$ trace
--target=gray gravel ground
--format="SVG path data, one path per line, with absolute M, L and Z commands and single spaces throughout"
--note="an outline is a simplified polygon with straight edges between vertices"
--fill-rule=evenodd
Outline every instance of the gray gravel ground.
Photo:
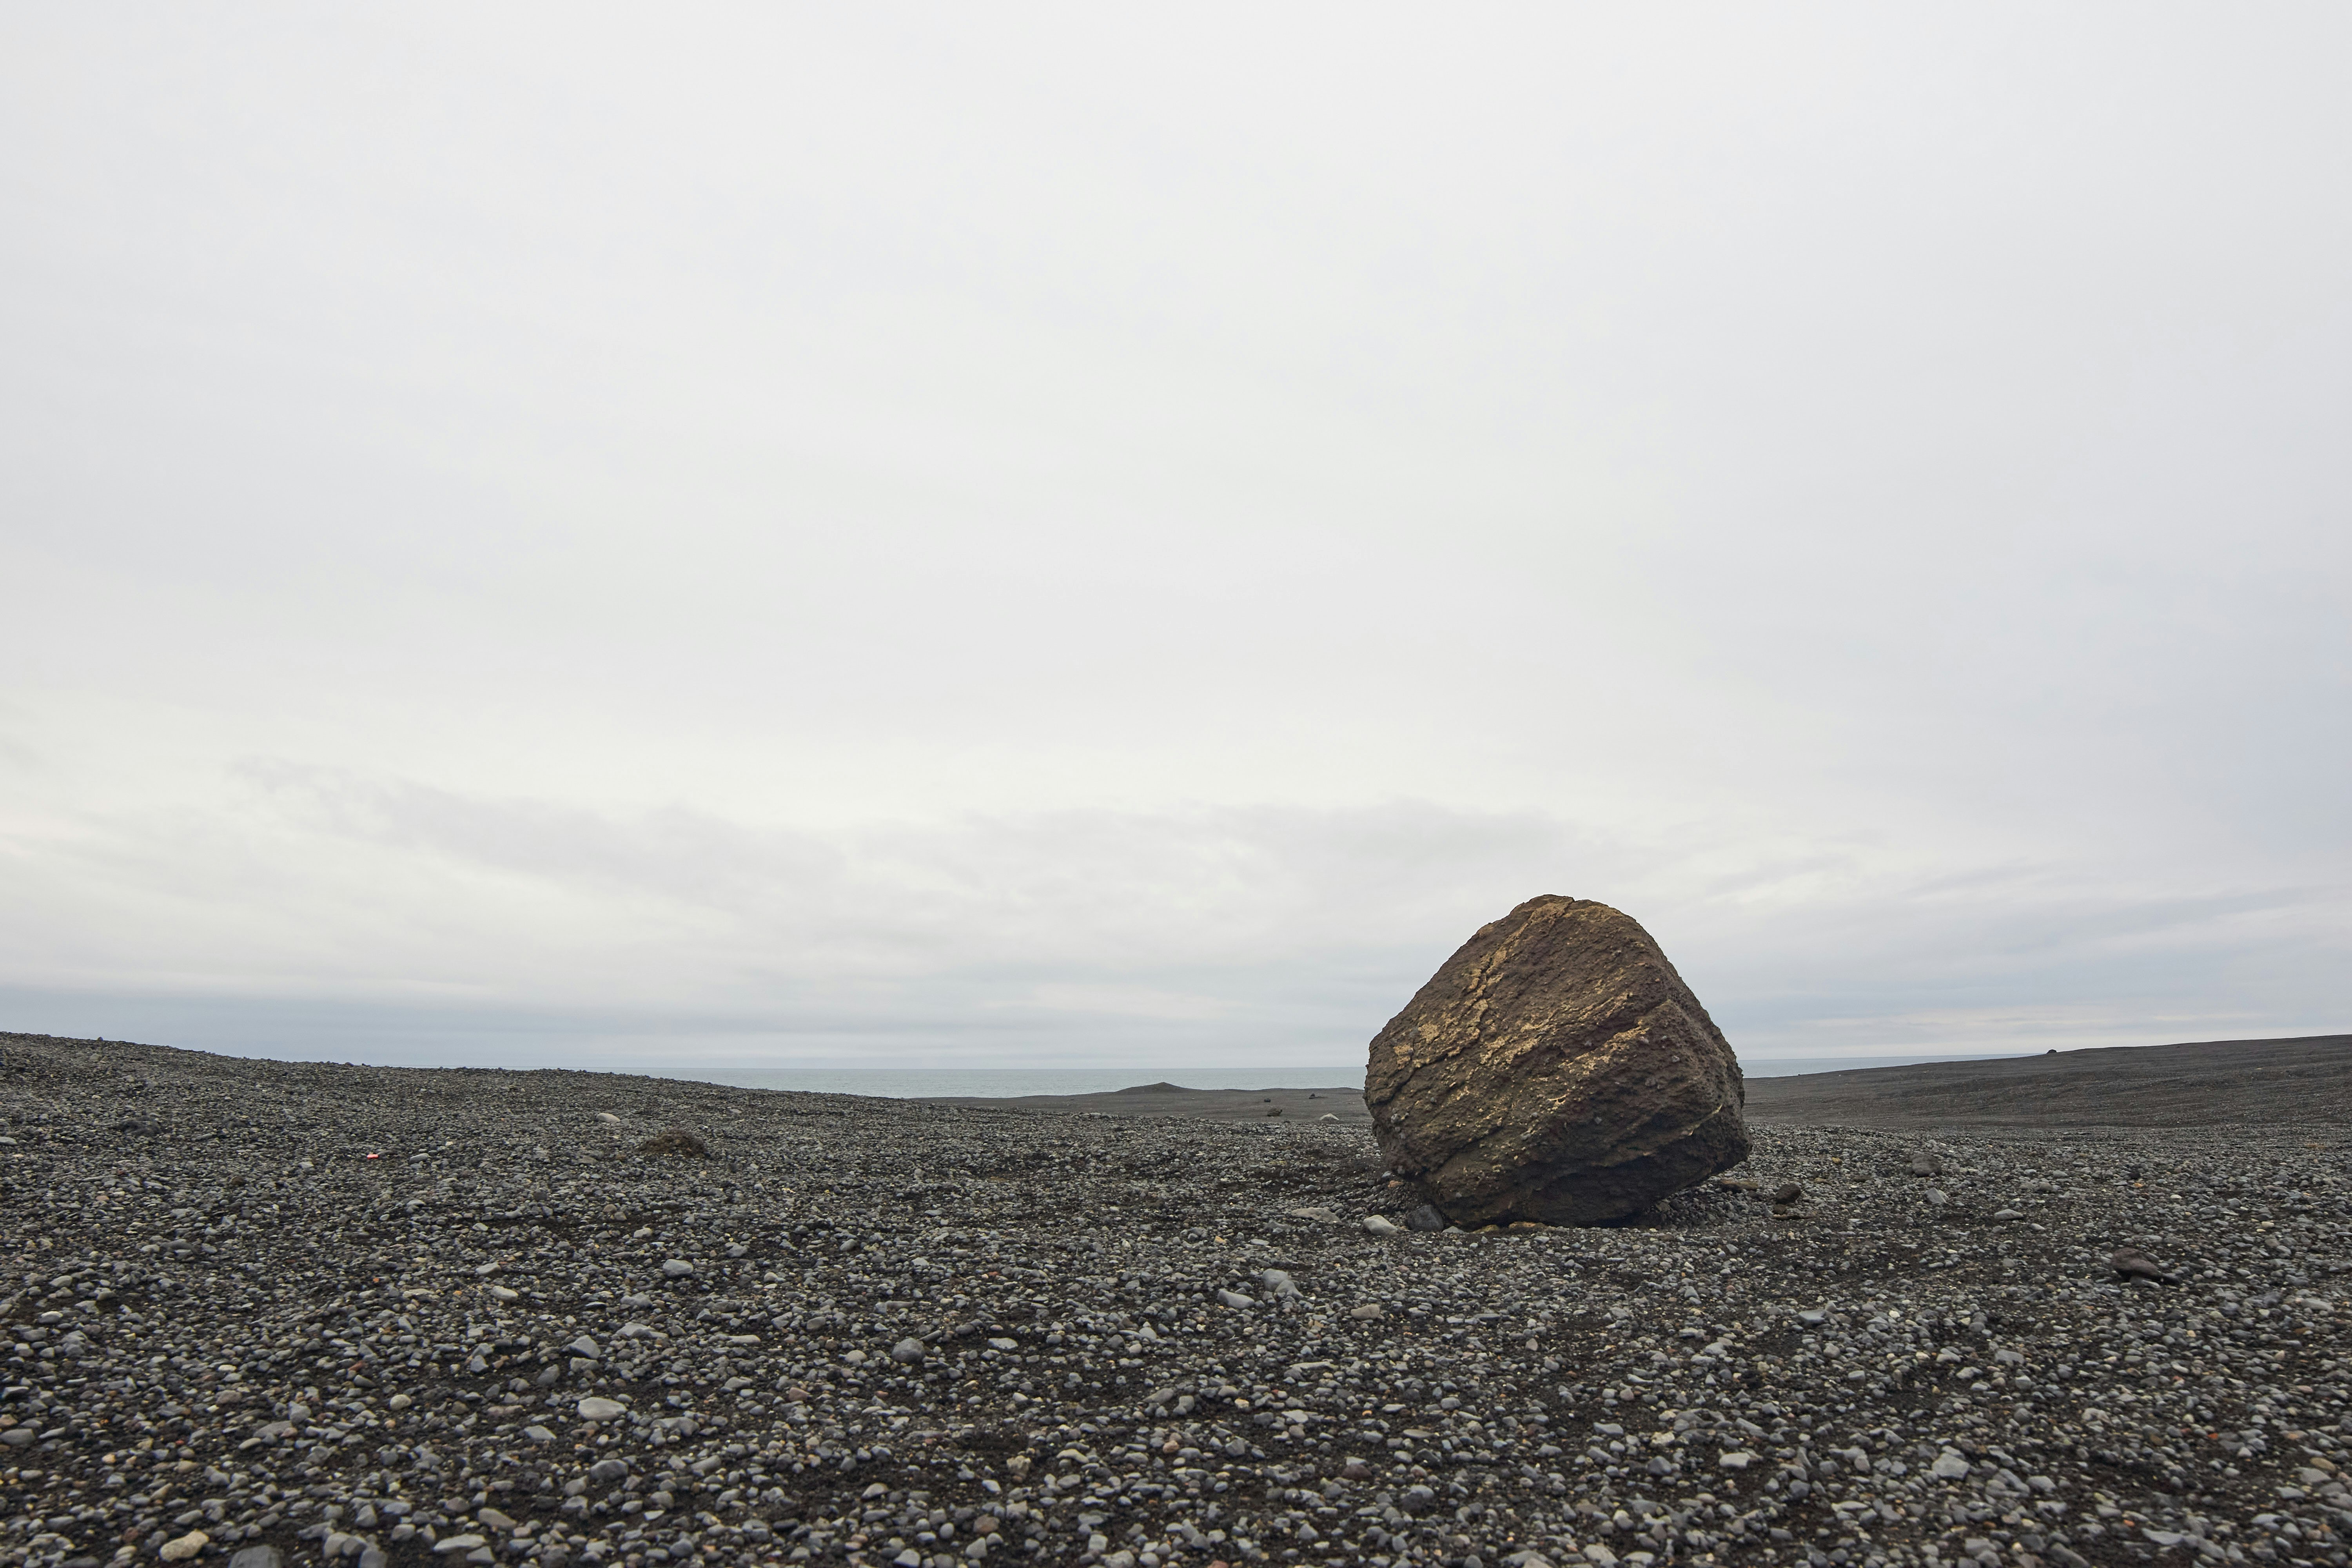
M 1620 1229 L 1415 1232 L 1361 1125 L 1295 1118 L 1237 1122 L 965 1109 L 588 1074 L 285 1066 L 117 1044 L 0 1036 L 0 1563 L 1780 1563 L 2346 1562 L 2347 1146 L 2336 1130 L 2292 1127 L 1981 1135 L 1766 1124 L 1737 1177 Z M 701 1140 L 709 1157 L 636 1152 L 674 1128 Z M 2170 1280 L 2119 1278 L 2108 1258 L 2139 1247 Z

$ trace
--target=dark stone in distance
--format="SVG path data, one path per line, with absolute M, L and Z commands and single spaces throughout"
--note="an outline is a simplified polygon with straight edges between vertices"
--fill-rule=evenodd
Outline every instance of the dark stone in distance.
M 708 1157 L 709 1151 L 703 1141 L 694 1134 L 682 1129 L 672 1128 L 647 1139 L 639 1145 L 639 1152 L 645 1154 L 702 1158 Z
M 2178 1277 L 2167 1271 L 2139 1249 L 2126 1247 L 2115 1250 L 2109 1260 L 2110 1266 L 2118 1275 L 2127 1279 L 2146 1279 L 2161 1283 L 2176 1283 Z

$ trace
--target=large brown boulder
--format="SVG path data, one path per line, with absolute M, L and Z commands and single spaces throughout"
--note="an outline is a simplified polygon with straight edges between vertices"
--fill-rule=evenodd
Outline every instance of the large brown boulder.
M 1654 940 L 1633 918 L 1600 902 L 1544 895 L 1477 931 L 1371 1042 L 1365 1092 L 1379 1142 L 1393 1171 L 1417 1182 L 1449 1219 L 1465 1226 L 1524 1218 L 1552 1224 L 1592 1224 L 1625 1216 L 1743 1161 L 1748 1153 L 1742 1074 L 1729 1045 Z

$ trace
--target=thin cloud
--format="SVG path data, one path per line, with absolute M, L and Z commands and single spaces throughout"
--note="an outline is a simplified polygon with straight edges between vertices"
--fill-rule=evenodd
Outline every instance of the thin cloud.
M 1601 897 L 1639 916 L 1751 1054 L 2340 1028 L 2352 882 L 2344 814 L 2352 390 L 2352 106 L 2331 68 L 2352 37 L 2346 13 L 1349 13 L 1222 18 L 897 12 L 887 6 L 734 13 L 662 37 L 600 15 L 322 13 L 227 34 L 194 17 L 16 8 L 0 25 L 0 978 L 23 1026 L 430 1058 L 1137 1060 L 1346 1059 L 1475 927 L 1540 890 Z

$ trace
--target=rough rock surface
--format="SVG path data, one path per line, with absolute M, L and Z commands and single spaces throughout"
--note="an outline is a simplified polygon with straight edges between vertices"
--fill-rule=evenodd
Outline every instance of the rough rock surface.
M 1473 935 L 1371 1042 L 1365 1095 L 1379 1143 L 1396 1173 L 1420 1184 L 1448 1217 L 1465 1226 L 1524 1218 L 1548 1224 L 1594 1224 L 1631 1215 L 1748 1157 L 1742 1075 L 1729 1045 L 1651 936 L 1628 915 L 1599 902 L 1547 895 L 1528 900 Z
M 0 1037 L 0 1565 L 347 1568 L 826 1564 L 1550 1568 L 1706 1564 L 1926 1568 L 2347 1563 L 2352 1455 L 2352 1146 L 2285 1100 L 2260 1124 L 2224 1130 L 1906 1132 L 1762 1124 L 1743 1179 L 1688 1190 L 1620 1229 L 1366 1230 L 1418 1201 L 1376 1171 L 1364 1126 L 983 1110 L 572 1072 L 429 1071 L 245 1061 L 130 1045 Z M 663 1127 L 692 1130 L 709 1159 L 646 1156 L 637 1145 Z M 2153 1258 L 2176 1283 L 2117 1274 L 2124 1247 Z M 1943 1162 L 1944 1205 L 1909 1167 L 1923 1148 Z M 1793 1183 L 1801 1205 L 1775 1215 L 1763 1195 Z

